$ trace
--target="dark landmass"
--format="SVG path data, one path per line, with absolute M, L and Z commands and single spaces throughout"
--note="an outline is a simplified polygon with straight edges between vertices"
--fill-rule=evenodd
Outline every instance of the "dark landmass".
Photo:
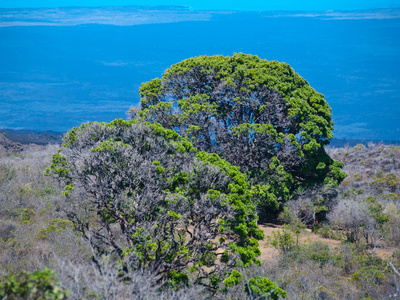
M 368 147 L 368 145 L 372 144 L 379 145 L 400 145 L 400 141 L 389 141 L 375 140 L 355 139 L 337 139 L 333 138 L 330 142 L 329 146 L 334 148 L 351 147 L 355 146 L 359 144 L 362 144 Z
M 53 131 L 37 131 L 25 129 L 2 129 L 0 132 L 0 143 L 2 143 L 2 139 L 6 138 L 9 142 L 18 143 L 25 145 L 33 144 L 40 145 L 57 144 L 61 144 L 64 133 Z M 392 141 L 357 139 L 339 139 L 333 138 L 330 142 L 329 146 L 334 148 L 351 147 L 356 146 L 354 145 L 362 144 L 368 147 L 369 144 L 382 145 L 400 145 L 400 141 Z
M 22 144 L 18 142 L 14 142 L 7 138 L 4 134 L 0 133 L 0 147 L 2 147 L 8 151 L 13 152 L 22 152 L 24 149 Z
M 25 130 L 5 129 L 0 130 L 0 143 L 3 143 L 9 145 L 8 148 L 12 147 L 13 148 L 17 149 L 21 146 L 22 151 L 22 145 L 36 144 L 37 145 L 61 144 L 63 135 L 63 133 L 50 131 L 41 131 Z M 20 143 L 20 146 L 15 145 Z

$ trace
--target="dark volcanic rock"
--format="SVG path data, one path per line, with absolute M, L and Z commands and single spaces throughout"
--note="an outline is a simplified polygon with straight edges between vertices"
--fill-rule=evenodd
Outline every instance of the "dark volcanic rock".
M 2 133 L 7 139 L 13 142 L 18 143 L 25 145 L 33 144 L 40 145 L 57 144 L 61 144 L 63 135 L 62 133 L 50 132 L 40 132 L 28 130 L 19 130 L 5 129 Z
M 5 137 L 3 133 L 2 135 L 0 132 L 0 146 L 4 147 L 7 151 L 16 152 L 20 152 L 24 150 L 23 146 L 22 144 L 18 142 L 14 142 Z

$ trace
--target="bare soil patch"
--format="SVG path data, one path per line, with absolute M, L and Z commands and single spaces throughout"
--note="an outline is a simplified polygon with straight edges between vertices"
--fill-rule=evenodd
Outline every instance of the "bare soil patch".
M 266 223 L 258 226 L 264 231 L 265 238 L 263 241 L 259 241 L 261 253 L 260 259 L 263 261 L 276 262 L 278 261 L 279 251 L 270 244 L 268 242 L 267 236 L 273 237 L 273 232 L 282 231 L 285 226 L 270 223 Z M 322 237 L 312 232 L 311 229 L 303 229 L 299 237 L 299 244 L 306 244 L 316 242 L 321 242 L 328 245 L 332 250 L 339 249 L 343 243 L 341 241 Z M 387 247 L 389 248 L 377 248 L 373 250 L 373 254 L 382 259 L 385 260 L 389 259 L 392 255 L 396 248 Z

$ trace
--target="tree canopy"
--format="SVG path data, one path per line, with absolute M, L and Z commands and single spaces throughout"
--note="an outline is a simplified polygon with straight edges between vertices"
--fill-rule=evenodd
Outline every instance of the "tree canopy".
M 187 282 L 190 275 L 196 282 L 215 290 L 223 281 L 228 286 L 234 268 L 244 267 L 260 262 L 257 258 L 261 253 L 258 247 L 258 240 L 263 239 L 263 233 L 257 226 L 257 217 L 247 176 L 239 172 L 239 168 L 228 163 L 217 155 L 196 151 L 192 144 L 172 130 L 166 129 L 158 124 L 141 123 L 134 121 L 116 120 L 110 123 L 87 123 L 71 130 L 64 138 L 65 142 L 60 153 L 54 155 L 52 164 L 48 171 L 64 181 L 67 205 L 63 203 L 63 208 L 76 229 L 92 245 L 95 261 L 106 255 L 114 256 L 121 262 L 121 272 L 132 270 L 148 270 L 160 282 L 169 281 L 173 286 Z
M 277 208 L 278 200 L 285 200 L 293 191 L 321 183 L 335 185 L 343 179 L 345 175 L 340 169 L 341 165 L 326 154 L 324 148 L 332 137 L 333 124 L 330 109 L 322 94 L 317 92 L 287 64 L 261 59 L 256 56 L 239 53 L 232 56 L 202 56 L 187 59 L 170 67 L 164 73 L 161 79 L 157 78 L 142 84 L 140 89 L 141 101 L 139 107 L 131 109 L 131 117 L 159 123 L 166 128 L 174 130 L 191 141 L 198 149 L 217 154 L 246 173 L 253 184 L 270 208 Z

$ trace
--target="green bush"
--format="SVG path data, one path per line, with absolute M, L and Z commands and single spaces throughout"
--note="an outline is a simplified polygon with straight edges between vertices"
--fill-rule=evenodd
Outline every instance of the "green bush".
M 369 296 L 369 291 L 373 290 L 378 288 L 382 281 L 385 277 L 384 273 L 379 270 L 378 267 L 374 266 L 367 266 L 369 267 L 364 267 L 360 269 L 351 276 L 350 282 L 354 283 L 365 292 L 365 296 Z
M 287 226 L 285 226 L 282 231 L 273 232 L 273 237 L 268 237 L 268 240 L 269 238 L 271 244 L 282 253 L 286 253 L 293 249 L 296 245 L 295 239 L 293 234 L 287 229 Z
M 248 175 L 252 182 L 261 185 L 256 188 L 259 192 L 258 203 L 260 211 L 267 217 L 285 201 L 298 189 L 323 184 L 336 187 L 347 175 L 341 170 L 342 164 L 330 158 L 323 149 L 332 137 L 333 125 L 330 108 L 323 95 L 317 92 L 298 74 L 288 64 L 261 59 L 257 56 L 240 53 L 236 53 L 231 56 L 201 56 L 187 59 L 172 66 L 163 73 L 162 77 L 143 83 L 140 89 L 141 101 L 139 106 L 130 110 L 131 119 L 140 119 L 150 122 L 156 122 L 167 128 L 175 131 L 189 139 L 197 149 L 215 153 L 235 166 Z
M 300 263 L 304 263 L 308 261 L 314 261 L 318 263 L 321 268 L 327 263 L 331 263 L 336 265 L 339 260 L 340 262 L 340 257 L 336 253 L 331 250 L 327 244 L 318 241 L 308 244 L 299 245 L 296 247 L 291 248 L 291 251 L 286 253 L 283 259 L 288 263 L 295 262 Z
M 22 272 L 18 274 L 14 274 L 2 278 L 0 284 L 0 299 L 29 299 L 57 300 L 66 299 L 68 292 L 63 290 L 60 286 L 55 273 L 53 270 L 46 268 L 42 271 L 37 271 L 30 273 L 26 272 Z
M 267 299 L 278 300 L 281 295 L 282 299 L 287 297 L 287 293 L 281 289 L 272 281 L 264 277 L 259 276 L 250 279 L 246 287 L 246 291 L 251 298 L 263 299 L 261 298 Z
M 324 238 L 338 240 L 343 240 L 344 238 L 340 231 L 333 230 L 331 226 L 325 223 L 323 223 L 317 228 L 316 228 L 314 232 L 317 234 L 318 234 Z
M 400 185 L 400 179 L 396 175 L 392 173 L 387 174 L 383 176 L 379 176 L 381 175 L 379 174 L 373 178 L 375 179 L 370 183 L 373 188 L 381 192 L 387 189 L 392 193 L 396 191 L 396 190 Z

